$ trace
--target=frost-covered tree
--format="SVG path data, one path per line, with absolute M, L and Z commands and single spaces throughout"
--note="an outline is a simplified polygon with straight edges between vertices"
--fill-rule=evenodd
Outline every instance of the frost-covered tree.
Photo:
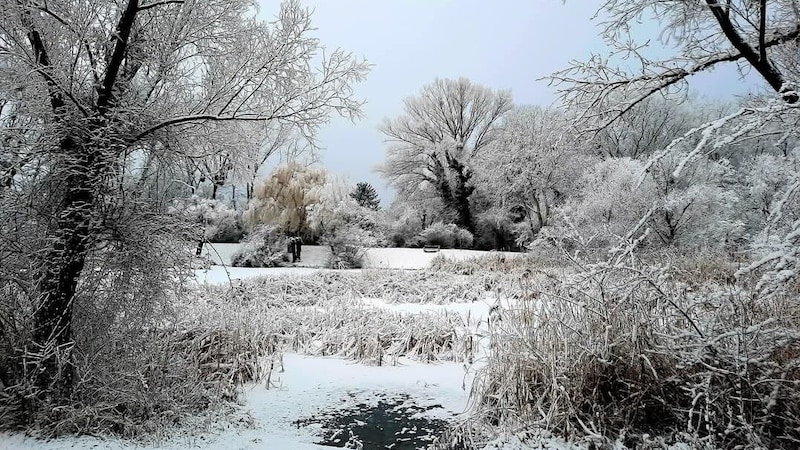
M 607 244 L 609 235 L 624 236 L 641 218 L 647 216 L 655 200 L 655 187 L 650 179 L 640 180 L 645 167 L 643 162 L 626 157 L 605 159 L 588 168 L 578 182 L 579 193 L 569 201 L 563 212 L 567 215 L 574 225 L 588 236 L 594 236 L 594 240 L 603 245 Z
M 383 216 L 390 243 L 395 246 L 400 247 L 418 244 L 414 238 L 423 230 L 435 222 L 453 223 L 455 216 L 447 213 L 441 200 L 434 194 L 429 195 L 422 189 L 410 197 L 399 196 L 394 200 Z
M 696 73 L 709 70 L 720 64 L 734 63 L 744 70 L 754 69 L 770 87 L 787 103 L 797 103 L 798 97 L 795 88 L 799 73 L 794 42 L 800 35 L 800 16 L 794 1 L 770 0 L 755 1 L 747 0 L 714 1 L 652 0 L 643 1 L 625 0 L 604 0 L 600 9 L 605 19 L 600 34 L 611 48 L 611 54 L 626 55 L 626 61 L 594 54 L 587 62 L 577 62 L 571 67 L 553 75 L 552 79 L 561 86 L 567 104 L 579 106 L 592 129 L 603 129 L 655 93 L 673 92 L 686 84 L 689 78 Z M 648 43 L 631 40 L 631 30 L 644 20 L 660 25 L 662 30 L 653 37 L 677 51 L 656 59 L 648 54 Z
M 242 226 L 236 211 L 229 207 L 224 203 L 218 200 L 202 198 L 196 195 L 188 198 L 179 198 L 174 201 L 170 209 L 171 213 L 181 216 L 186 222 L 195 224 L 201 228 L 204 241 L 215 242 L 238 242 L 241 238 L 243 233 Z
M 375 210 L 380 209 L 380 200 L 375 189 L 371 184 L 364 182 L 359 182 L 350 193 L 350 197 L 354 199 L 358 205 L 364 207 Z
M 646 158 L 664 149 L 676 138 L 683 135 L 692 129 L 710 120 L 725 116 L 730 107 L 723 103 L 717 104 L 690 99 L 672 99 L 657 95 L 646 98 L 632 107 L 628 112 L 598 131 L 591 143 L 595 153 L 605 157 L 628 157 L 636 159 Z
M 419 95 L 404 100 L 404 114 L 394 119 L 386 119 L 380 129 L 389 141 L 386 161 L 380 171 L 403 196 L 411 197 L 429 185 L 447 209 L 456 215 L 456 224 L 472 232 L 476 229 L 470 202 L 475 189 L 473 178 L 476 160 L 481 158 L 495 138 L 498 121 L 511 109 L 512 103 L 510 93 L 506 91 L 494 91 L 461 78 L 457 80 L 438 80 L 423 87 Z
M 727 160 L 712 160 L 708 158 L 699 158 L 691 165 L 677 173 L 676 169 L 686 157 L 685 153 L 675 152 L 651 164 L 645 175 L 651 182 L 654 189 L 654 201 L 649 222 L 651 229 L 662 245 L 690 248 L 731 248 L 738 244 L 743 232 L 743 224 L 738 215 L 740 201 L 733 184 L 735 182 L 733 170 Z
M 673 247 L 685 249 L 708 248 L 730 248 L 738 244 L 743 234 L 744 226 L 739 213 L 739 199 L 733 182 L 734 176 L 727 160 L 713 161 L 705 158 L 677 176 L 673 171 L 685 154 L 675 154 L 649 167 L 646 162 L 629 158 L 607 158 L 590 167 L 580 181 L 578 195 L 569 201 L 563 212 L 569 217 L 572 223 L 587 235 L 595 235 L 594 240 L 598 245 L 608 245 L 638 228 L 649 228 L 651 235 L 646 242 L 655 247 Z
M 548 223 L 554 206 L 561 204 L 572 191 L 574 183 L 579 177 L 588 158 L 579 149 L 579 142 L 573 139 L 568 120 L 561 111 L 531 106 L 516 107 L 503 118 L 490 148 L 476 165 L 480 168 L 476 179 L 480 189 L 499 210 L 491 211 L 495 218 L 500 211 L 509 216 L 521 245 L 530 242 L 539 230 Z
M 289 163 L 276 168 L 264 182 L 256 186 L 253 197 L 250 201 L 244 215 L 246 221 L 249 227 L 253 228 L 260 224 L 276 226 L 286 234 L 295 235 L 301 235 L 307 233 L 309 229 L 307 218 L 309 207 L 319 202 L 321 194 L 328 180 L 327 172 L 320 168 L 293 163 Z
M 340 49 L 320 54 L 321 44 L 312 36 L 311 13 L 294 0 L 284 3 L 276 19 L 269 24 L 256 19 L 252 0 L 107 1 L 60 0 L 44 2 L 0 1 L 0 90 L 3 100 L 3 116 L 10 114 L 28 125 L 24 131 L 2 124 L 3 172 L 8 191 L 1 194 L 3 222 L 14 221 L 14 227 L 0 227 L 0 252 L 19 255 L 18 249 L 7 246 L 15 229 L 40 238 L 39 246 L 16 261 L 3 260 L 3 269 L 35 268 L 19 286 L 17 278 L 0 278 L 3 288 L 25 293 L 34 303 L 30 342 L 20 344 L 42 356 L 35 382 L 41 393 L 69 395 L 72 378 L 68 355 L 73 345 L 73 315 L 78 288 L 88 268 L 102 257 L 146 254 L 141 245 L 178 228 L 165 224 L 164 192 L 147 188 L 174 182 L 156 171 L 169 169 L 178 158 L 203 158 L 221 150 L 214 145 L 192 145 L 213 140 L 220 143 L 238 134 L 242 124 L 286 123 L 310 135 L 335 112 L 351 117 L 358 115 L 361 102 L 352 98 L 352 84 L 363 79 L 368 67 Z M 132 257 L 126 269 L 109 272 L 110 276 L 125 276 L 127 271 L 159 267 Z M 120 243 L 123 236 L 132 236 L 135 229 L 145 240 Z M 80 292 L 94 292 L 90 285 Z M 230 158 L 234 168 L 239 158 Z

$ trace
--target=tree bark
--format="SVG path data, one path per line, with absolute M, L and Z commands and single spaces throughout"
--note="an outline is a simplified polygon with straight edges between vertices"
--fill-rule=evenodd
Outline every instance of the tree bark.
M 451 203 L 457 214 L 457 225 L 467 230 L 471 233 L 475 234 L 475 226 L 470 205 L 470 197 L 474 191 L 474 187 L 469 185 L 472 175 L 471 171 L 466 168 L 465 164 L 450 155 L 446 155 L 447 163 L 450 168 L 456 175 L 455 182 L 455 187 L 450 195 Z
M 68 397 L 72 390 L 74 371 L 69 355 L 73 341 L 72 325 L 74 301 L 80 276 L 84 268 L 87 257 L 91 215 L 95 198 L 91 173 L 92 157 L 71 138 L 62 139 L 61 150 L 72 160 L 65 181 L 65 194 L 55 228 L 51 234 L 51 247 L 44 257 L 39 281 L 40 303 L 35 313 L 34 341 L 40 348 L 41 366 L 36 379 L 37 387 L 52 394 Z

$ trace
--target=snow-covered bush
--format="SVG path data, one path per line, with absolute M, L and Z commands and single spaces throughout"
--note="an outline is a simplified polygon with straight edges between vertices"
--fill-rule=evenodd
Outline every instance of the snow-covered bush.
M 396 247 L 420 247 L 424 245 L 419 237 L 419 233 L 432 223 L 438 222 L 449 223 L 456 219 L 447 209 L 441 200 L 428 194 L 421 194 L 410 198 L 398 197 L 382 217 L 385 222 L 386 235 L 389 245 Z
M 257 227 L 247 235 L 241 246 L 232 256 L 232 265 L 236 267 L 275 267 L 280 266 L 289 259 L 286 254 L 285 237 L 276 226 L 263 225 Z
M 388 237 L 389 244 L 394 247 L 416 247 L 420 246 L 419 241 L 414 238 L 423 230 L 421 218 L 407 210 L 403 210 L 400 214 L 396 214 L 389 228 Z
M 329 267 L 340 269 L 361 267 L 365 249 L 369 247 L 385 246 L 384 237 L 385 233 L 379 222 L 378 217 L 381 212 L 359 205 L 346 191 L 346 184 L 338 182 L 328 183 L 319 195 L 319 202 L 309 208 L 308 219 L 310 230 L 318 236 L 321 244 L 330 247 L 332 252 Z
M 6 273 L 17 266 L 17 261 L 6 259 L 0 267 L 0 420 L 0 428 L 24 427 L 33 434 L 46 437 L 64 434 L 106 433 L 135 438 L 177 424 L 208 409 L 215 409 L 223 403 L 224 397 L 217 378 L 211 377 L 209 371 L 198 368 L 198 358 L 203 358 L 202 343 L 193 340 L 172 326 L 176 316 L 170 300 L 185 293 L 182 288 L 189 274 L 186 246 L 196 237 L 184 220 L 176 220 L 174 215 L 146 215 L 140 210 L 125 208 L 118 211 L 124 215 L 116 222 L 119 240 L 92 249 L 86 260 L 86 268 L 80 279 L 78 293 L 73 303 L 72 344 L 63 348 L 41 347 L 35 352 L 22 352 L 26 336 L 33 328 L 30 320 L 39 300 L 12 289 L 13 285 L 2 282 Z M 54 397 L 42 395 L 35 382 L 46 357 L 57 357 L 59 362 L 59 377 L 68 377 L 73 381 L 67 406 L 54 403 Z M 16 285 L 23 285 L 31 271 L 17 271 Z M 232 342 L 221 337 L 210 346 L 223 345 Z
M 191 197 L 174 200 L 170 209 L 171 213 L 184 217 L 187 222 L 196 224 L 202 228 L 202 238 L 209 242 L 239 242 L 243 236 L 243 229 L 240 214 L 222 202 L 193 195 Z
M 753 238 L 749 244 L 753 262 L 740 270 L 739 277 L 755 272 L 761 277 L 757 287 L 764 293 L 769 294 L 782 291 L 796 294 L 800 292 L 800 219 L 800 147 L 784 156 L 759 155 L 753 163 L 747 176 L 747 192 L 746 201 L 750 206 L 749 210 L 756 216 L 756 220 L 752 220 L 748 223 L 753 226 Z
M 518 228 L 526 229 L 530 229 L 530 221 L 501 208 L 494 207 L 477 215 L 476 219 L 476 230 L 474 236 L 474 245 L 477 249 L 494 250 L 515 250 L 519 248 L 518 242 L 522 241 L 517 234 Z M 516 223 L 514 219 L 520 219 Z
M 451 223 L 447 224 L 437 222 L 428 227 L 419 234 L 419 236 L 423 245 L 437 245 L 443 248 L 470 248 L 473 243 L 473 237 L 470 232 Z
M 348 224 L 338 228 L 334 232 L 324 235 L 320 240 L 321 243 L 331 248 L 331 256 L 327 266 L 338 269 L 362 268 L 366 248 L 378 246 L 378 239 L 373 235 L 367 231 L 353 224 Z

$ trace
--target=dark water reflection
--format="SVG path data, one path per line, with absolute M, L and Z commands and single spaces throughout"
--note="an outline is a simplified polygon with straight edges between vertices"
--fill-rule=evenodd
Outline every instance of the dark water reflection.
M 317 444 L 326 446 L 348 448 L 408 450 L 424 448 L 435 441 L 436 437 L 445 431 L 449 421 L 438 418 L 427 417 L 426 411 L 443 408 L 439 405 L 417 406 L 409 395 L 401 395 L 384 396 L 378 400 L 376 404 L 358 403 L 348 407 L 326 410 L 306 418 L 299 419 L 294 423 L 299 427 L 314 425 L 323 427 L 321 439 Z M 350 394 L 353 399 L 355 394 Z

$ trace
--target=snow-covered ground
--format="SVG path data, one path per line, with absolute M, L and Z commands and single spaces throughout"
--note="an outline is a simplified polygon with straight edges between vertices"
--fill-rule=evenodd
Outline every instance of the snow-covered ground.
M 286 276 L 301 276 L 310 274 L 329 269 L 305 267 L 254 268 L 229 267 L 214 265 L 206 269 L 197 269 L 194 271 L 197 282 L 203 284 L 225 284 L 251 278 L 269 276 L 275 277 Z
M 213 265 L 231 265 L 232 256 L 242 245 L 238 243 L 207 243 L 203 245 L 202 257 L 208 257 Z
M 209 258 L 212 265 L 225 265 L 230 266 L 232 262 L 232 258 L 235 253 L 241 246 L 241 244 L 235 243 L 208 243 L 203 246 L 203 256 Z M 295 267 L 325 267 L 331 253 L 329 248 L 324 246 L 308 245 L 302 245 L 302 259 L 294 264 Z
M 484 256 L 488 254 L 506 255 L 512 257 L 523 255 L 522 253 L 504 252 L 489 252 L 473 250 L 449 249 L 443 249 L 437 252 L 426 252 L 420 248 L 371 248 L 367 249 L 363 264 L 364 268 L 387 269 L 423 269 L 430 266 L 432 260 L 436 257 L 440 255 L 449 260 L 464 260 Z
M 330 251 L 327 247 L 306 245 L 302 249 L 302 260 L 295 263 L 290 267 L 268 268 L 255 268 L 231 267 L 231 259 L 235 252 L 240 248 L 241 244 L 214 243 L 204 245 L 203 255 L 208 258 L 212 264 L 208 269 L 195 269 L 195 276 L 198 283 L 205 284 L 224 284 L 235 281 L 264 276 L 302 276 L 324 270 Z
M 230 266 L 231 258 L 241 244 L 227 244 L 216 243 L 204 245 L 203 253 L 213 264 L 207 269 L 195 269 L 196 281 L 202 284 L 224 284 L 234 281 L 264 276 L 301 276 L 324 270 L 330 250 L 323 246 L 303 246 L 302 260 L 290 267 L 272 268 L 243 268 Z M 371 248 L 366 250 L 363 266 L 366 269 L 423 269 L 430 266 L 432 260 L 438 255 L 451 260 L 464 260 L 492 254 L 519 257 L 523 253 L 503 252 L 488 252 L 472 250 L 444 249 L 438 252 L 426 253 L 423 249 L 401 248 Z

